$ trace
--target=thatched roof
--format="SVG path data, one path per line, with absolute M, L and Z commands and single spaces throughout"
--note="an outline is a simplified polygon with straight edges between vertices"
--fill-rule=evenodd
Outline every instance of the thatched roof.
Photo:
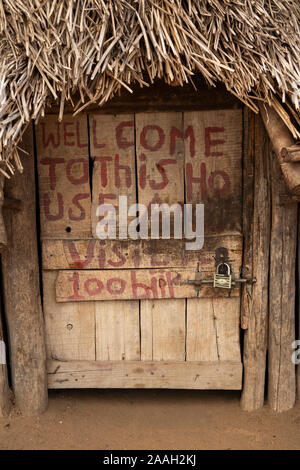
M 17 147 L 26 124 L 44 114 L 47 105 L 56 100 L 60 102 L 60 119 L 62 116 L 65 102 L 72 99 L 75 91 L 79 92 L 81 98 L 79 103 L 74 103 L 76 113 L 92 102 L 101 105 L 124 88 L 128 89 L 137 82 L 144 86 L 151 83 L 157 78 L 162 78 L 168 83 L 174 82 L 180 85 L 193 80 L 193 73 L 200 72 L 209 84 L 213 85 L 219 81 L 223 82 L 227 89 L 256 111 L 261 100 L 273 105 L 289 127 L 295 138 L 299 138 L 300 66 L 300 0 L 0 0 L 0 138 L 2 165 L 0 171 L 13 171 L 12 163 L 21 168 Z

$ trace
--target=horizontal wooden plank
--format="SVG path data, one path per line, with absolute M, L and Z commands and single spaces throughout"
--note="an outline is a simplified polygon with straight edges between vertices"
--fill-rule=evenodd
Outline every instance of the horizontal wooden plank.
M 218 250 L 227 250 L 230 263 L 235 272 L 239 272 L 242 256 L 242 235 L 237 235 L 206 237 L 203 249 L 199 251 L 186 250 L 184 240 L 93 240 L 89 239 L 83 240 L 43 240 L 42 245 L 42 255 L 43 269 L 55 270 L 60 269 L 115 269 L 138 268 L 173 267 L 196 267 L 198 262 L 202 271 L 213 271 L 215 267 L 215 257 Z
M 81 388 L 141 388 L 200 389 L 240 390 L 242 386 L 242 362 L 196 362 L 132 361 L 71 361 L 67 362 L 55 361 L 48 361 L 48 387 L 54 389 Z
M 137 269 L 113 271 L 105 270 L 90 270 L 68 271 L 70 270 L 58 271 L 56 282 L 56 302 L 63 302 L 91 301 L 100 300 L 126 300 L 149 299 L 169 299 L 203 297 L 219 297 L 238 296 L 240 291 L 238 287 L 234 288 L 231 292 L 226 289 L 203 286 L 198 294 L 194 286 L 188 283 L 189 280 L 195 279 L 195 270 L 178 268 L 166 269 Z M 203 279 L 207 279 L 207 273 L 203 273 Z
M 142 88 L 138 85 L 132 84 L 133 93 L 128 92 L 126 89 L 121 90 L 121 94 L 116 96 L 100 107 L 96 102 L 85 109 L 89 112 L 96 112 L 100 114 L 114 114 L 134 112 L 170 111 L 177 110 L 181 112 L 184 110 L 204 110 L 219 109 L 238 108 L 242 107 L 241 101 L 227 91 L 225 87 L 219 83 L 212 87 L 208 87 L 203 78 L 199 75 L 192 79 L 198 90 L 195 90 L 193 85 L 189 84 L 182 86 L 172 86 L 168 85 L 162 80 L 157 80 L 151 86 Z M 47 110 L 47 114 L 59 114 L 59 107 L 56 103 L 51 104 Z M 74 113 L 74 108 L 66 101 L 65 108 L 65 113 Z M 81 97 L 79 93 L 74 97 L 74 102 L 81 102 Z M 83 110 L 81 114 L 86 114 Z

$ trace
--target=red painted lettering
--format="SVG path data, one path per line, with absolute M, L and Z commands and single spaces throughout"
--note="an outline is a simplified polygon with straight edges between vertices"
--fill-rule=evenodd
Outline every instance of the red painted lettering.
M 124 121 L 119 124 L 116 128 L 116 140 L 117 144 L 120 149 L 126 149 L 132 146 L 134 146 L 134 141 L 128 141 L 125 136 L 124 138 L 123 132 L 126 127 L 132 128 L 134 126 L 134 122 L 132 121 Z
M 224 127 L 206 127 L 205 130 L 205 155 L 206 157 L 213 156 L 222 156 L 224 152 L 213 152 L 211 151 L 211 147 L 218 145 L 224 144 L 226 140 L 211 140 L 211 134 L 214 133 L 219 133 L 224 132 Z
M 101 144 L 97 142 L 97 121 L 94 119 L 93 118 L 92 127 L 93 145 L 93 147 L 97 149 L 101 149 L 105 147 L 105 144 Z
M 99 251 L 98 259 L 99 261 L 99 266 L 100 268 L 104 268 L 106 264 L 106 254 L 105 249 L 100 248 Z
M 180 282 L 181 276 L 178 272 L 172 280 L 171 276 L 171 272 L 166 272 L 166 276 L 168 285 L 170 298 L 174 298 L 175 294 L 174 293 L 174 287 L 172 286 L 176 285 Z
M 43 198 L 43 203 L 45 214 L 46 219 L 50 221 L 55 221 L 59 220 L 63 218 L 64 210 L 63 197 L 61 193 L 57 193 L 57 200 L 58 210 L 56 214 L 50 214 L 50 206 L 51 200 L 49 194 L 50 193 L 44 193 Z
M 96 240 L 90 240 L 87 247 L 86 253 L 83 259 L 81 259 L 77 250 L 74 242 L 68 241 L 67 242 L 66 241 L 68 250 L 72 259 L 75 264 L 77 269 L 82 269 L 87 267 L 93 259 Z
M 200 184 L 200 197 L 202 201 L 207 195 L 206 171 L 206 167 L 205 163 L 201 163 L 200 168 L 200 177 L 194 177 L 193 174 L 193 167 L 191 163 L 187 163 L 186 166 L 186 184 L 187 202 L 192 201 L 196 199 L 196 197 L 193 198 L 193 183 L 197 183 Z M 197 194 L 197 198 L 198 200 L 199 189 L 196 194 Z
M 164 166 L 172 164 L 176 164 L 178 162 L 174 159 L 161 159 L 156 165 L 157 168 L 159 172 L 162 177 L 162 181 L 158 183 L 153 180 L 153 179 L 149 181 L 149 182 L 151 189 L 158 190 L 164 189 L 168 184 L 169 181 L 165 170 Z
M 41 123 L 42 132 L 42 136 L 43 146 L 44 148 L 48 147 L 51 142 L 53 148 L 57 148 L 60 144 L 60 123 L 57 123 L 56 126 L 57 126 L 56 133 L 56 139 L 53 133 L 49 133 L 46 137 L 46 123 Z
M 159 286 L 161 290 L 161 297 L 164 298 L 166 297 L 166 294 L 165 287 L 167 284 L 166 280 L 162 277 L 160 277 L 159 280 Z
M 119 295 L 123 293 L 125 289 L 126 285 L 126 282 L 122 279 L 115 277 L 117 278 L 112 278 L 107 281 L 107 283 L 106 287 L 108 292 L 112 295 Z M 118 284 L 118 286 L 115 285 Z
M 144 127 L 141 133 L 140 138 L 140 142 L 142 146 L 146 149 L 150 151 L 156 151 L 160 149 L 163 145 L 165 141 L 165 134 L 162 128 L 156 125 L 149 125 Z M 153 132 L 154 130 L 157 134 L 158 139 L 156 143 L 153 143 L 152 138 L 153 140 Z M 149 139 L 148 133 L 150 130 L 150 137 Z
M 89 278 L 91 279 L 87 279 L 84 284 L 84 288 L 90 297 L 91 296 L 99 294 L 100 294 L 103 288 L 103 284 L 99 279 L 95 278 Z M 93 287 L 93 284 L 95 284 L 95 287 Z
M 157 285 L 157 279 L 152 277 L 151 282 L 151 287 L 150 287 L 143 283 L 138 283 L 136 277 L 136 273 L 135 271 L 131 271 L 131 280 L 133 296 L 136 299 L 143 299 L 158 298 Z M 142 294 L 138 293 L 138 289 L 142 289 L 143 292 L 144 290 L 144 294 Z
M 131 174 L 131 170 L 129 166 L 127 165 L 123 165 L 119 164 L 120 157 L 117 153 L 117 155 L 115 155 L 114 169 L 115 179 L 115 186 L 119 189 L 121 184 L 120 179 L 120 172 L 121 170 L 125 171 L 125 183 L 127 188 L 131 187 L 132 181 Z
M 139 179 L 139 185 L 141 189 L 144 189 L 146 185 L 146 165 L 147 164 L 143 163 L 140 165 L 139 172 L 139 176 L 138 181 Z M 145 154 L 142 153 L 139 157 L 139 160 L 142 162 L 146 162 L 146 158 Z
M 74 272 L 73 276 L 67 280 L 73 282 L 73 295 L 69 296 L 68 300 L 80 300 L 85 298 L 79 294 L 79 274 L 78 272 Z
M 226 195 L 230 190 L 230 180 L 229 175 L 224 171 L 219 170 L 212 172 L 208 180 L 208 184 L 211 191 L 212 191 L 217 195 Z M 223 186 L 220 188 L 215 186 L 214 184 L 215 180 L 218 176 L 223 180 Z
M 116 253 L 116 255 L 119 260 L 120 261 L 114 261 L 110 259 L 108 260 L 108 264 L 113 267 L 120 267 L 122 266 L 126 263 L 126 259 L 124 255 L 122 255 L 117 246 L 113 246 L 112 250 L 115 255 Z
M 58 164 L 62 164 L 66 161 L 62 158 L 45 158 L 41 160 L 41 164 L 45 165 L 49 165 L 49 173 L 50 189 L 53 190 L 55 189 L 56 185 L 56 165 Z
M 87 183 L 88 181 L 88 176 L 89 178 L 88 172 L 89 168 L 88 167 L 88 162 L 86 158 L 76 158 L 78 159 L 73 159 L 69 160 L 66 166 L 66 175 L 68 179 L 73 185 L 77 185 Z M 83 172 L 82 175 L 75 177 L 72 173 L 72 169 L 75 164 L 75 173 L 77 173 L 79 168 L 82 163 L 82 168 Z
M 139 249 L 135 249 L 133 253 L 132 259 L 133 261 L 134 267 L 137 268 L 140 266 L 142 257 L 141 258 L 141 254 Z
M 112 157 L 107 156 L 103 156 L 101 157 L 95 157 L 94 161 L 99 161 L 101 165 L 100 166 L 100 178 L 101 186 L 105 188 L 107 186 L 108 180 L 108 175 L 107 162 L 108 162 L 112 161 Z
M 63 129 L 64 145 L 72 147 L 76 145 L 75 144 L 74 140 L 70 141 L 67 139 L 75 136 L 74 132 L 68 132 L 68 128 L 69 126 L 73 126 L 75 124 L 72 122 L 65 122 L 67 121 L 63 122 Z
M 74 215 L 73 213 L 73 209 L 70 207 L 68 210 L 68 215 L 70 220 L 77 221 L 84 220 L 86 215 L 85 213 L 85 209 L 83 207 L 79 202 L 81 200 L 89 198 L 91 196 L 87 193 L 83 193 L 81 194 L 79 193 L 73 197 L 72 201 L 75 207 L 80 210 L 80 214 L 78 215 Z
M 80 148 L 86 148 L 88 147 L 88 143 L 82 143 L 80 137 L 80 124 L 78 120 L 76 123 L 76 131 L 77 147 Z
M 184 139 L 190 138 L 190 156 L 193 157 L 195 156 L 195 138 L 194 131 L 192 126 L 188 126 L 184 133 L 183 133 L 178 129 L 176 127 L 172 127 L 170 133 L 170 155 L 174 155 L 176 147 L 175 143 L 175 139 L 177 138 Z
M 116 195 L 114 194 L 106 194 L 100 193 L 98 199 L 98 204 L 101 205 L 105 203 L 105 199 L 107 199 L 111 200 L 116 199 Z

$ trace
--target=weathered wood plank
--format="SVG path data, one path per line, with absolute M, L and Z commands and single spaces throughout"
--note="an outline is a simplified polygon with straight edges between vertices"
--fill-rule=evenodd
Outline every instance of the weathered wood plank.
M 155 301 L 151 300 L 146 300 L 141 303 L 141 361 L 176 361 L 185 361 L 185 319 L 186 301 L 183 299 L 174 302 L 171 309 L 168 300 Z
M 296 370 L 296 397 L 298 401 L 300 394 L 300 347 L 300 342 L 297 342 L 293 345 L 295 346 L 293 358 L 297 365 Z M 300 215 L 300 211 L 298 211 L 298 226 L 297 243 L 298 241 L 297 248 L 297 268 L 298 272 L 297 287 L 297 297 L 299 296 L 300 288 L 300 275 L 299 277 L 300 269 Z M 298 305 L 296 304 L 295 326 L 296 326 L 298 321 L 298 327 L 295 332 L 298 340 L 300 339 L 300 302 L 298 302 Z
M 85 238 L 91 236 L 91 199 L 89 179 L 89 161 L 87 116 L 83 114 L 75 118 L 71 115 L 65 115 L 63 121 L 59 124 L 57 116 L 48 116 L 36 126 L 36 135 L 38 164 L 41 229 L 41 238 Z
M 253 276 L 253 231 L 254 209 L 254 154 L 255 122 L 253 115 L 250 115 L 250 110 L 245 106 L 243 118 L 244 124 L 244 139 L 243 172 L 243 255 L 242 276 L 252 278 Z M 242 286 L 241 305 L 241 328 L 245 330 L 248 328 L 248 320 L 251 313 L 253 285 L 247 284 Z
M 272 189 L 272 222 L 270 252 L 270 283 L 269 290 L 270 294 L 268 358 L 268 402 L 272 409 L 279 412 L 285 411 L 295 406 L 296 388 L 295 365 L 291 359 L 293 350 L 292 345 L 295 339 L 295 288 L 297 225 L 298 210 L 297 203 L 286 205 L 281 205 L 280 200 L 281 189 L 285 184 L 277 158 L 274 153 L 270 151 L 270 157 Z
M 45 334 L 40 295 L 38 251 L 37 247 L 35 185 L 35 178 L 32 128 L 30 125 L 21 145 L 30 155 L 23 162 L 24 169 L 23 174 L 16 174 L 12 179 L 7 181 L 5 189 L 7 196 L 23 201 L 21 210 L 17 212 L 7 211 L 4 215 L 8 234 L 9 246 L 2 255 L 3 284 L 4 290 L 5 312 L 9 336 L 12 383 L 17 405 L 24 414 L 32 415 L 41 413 L 47 408 L 47 388 L 46 367 Z
M 248 152 L 254 160 L 254 206 L 252 219 L 249 223 L 253 231 L 253 245 L 252 272 L 257 281 L 253 286 L 251 296 L 249 300 L 249 315 L 247 329 L 244 336 L 244 382 L 241 403 L 242 408 L 249 411 L 261 408 L 264 402 L 266 362 L 267 340 L 268 307 L 269 267 L 270 223 L 270 194 L 269 153 L 269 142 L 260 116 L 250 113 L 249 118 L 254 124 L 249 124 L 249 132 L 244 138 L 249 140 Z
M 117 236 L 127 238 L 127 226 L 131 218 L 127 219 L 127 209 L 119 208 L 119 196 L 127 196 L 126 207 L 129 207 L 136 202 L 135 134 L 134 123 L 134 115 L 110 115 L 90 114 L 89 120 L 91 143 L 91 154 L 93 161 L 92 229 L 93 236 L 97 239 L 97 225 L 101 218 L 97 214 L 97 207 L 101 204 L 113 204 L 116 210 L 116 224 Z M 139 301 L 127 301 L 117 301 L 95 302 L 96 324 L 96 360 L 134 360 L 140 358 L 139 322 Z M 112 269 L 122 266 L 126 260 L 133 263 L 138 261 L 136 250 L 132 245 L 121 245 L 117 242 L 93 240 L 88 242 L 87 250 L 88 258 L 85 263 L 85 268 L 94 263 L 96 268 L 108 265 Z M 74 251 L 77 247 L 72 247 L 71 251 L 74 259 Z M 92 246 L 96 246 L 97 252 L 91 250 Z
M 237 361 L 241 360 L 239 330 L 240 298 L 229 298 L 223 299 L 209 298 L 211 299 L 204 298 L 202 299 L 192 299 L 188 300 L 187 311 L 187 361 L 198 360 L 205 361 Z
M 96 324 L 96 360 L 106 361 L 115 361 L 120 360 L 129 361 L 140 359 L 140 335 L 139 312 L 139 301 L 116 301 L 95 302 Z
M 185 160 L 186 161 L 185 174 L 186 203 L 204 203 L 205 213 L 205 240 L 209 239 L 209 233 L 219 233 L 219 240 L 223 239 L 224 234 L 232 231 L 241 232 L 242 198 L 242 184 L 241 180 L 242 164 L 242 144 L 241 140 L 242 116 L 240 110 L 225 111 L 209 111 L 201 113 L 191 112 L 184 113 Z M 239 329 L 239 299 L 200 298 L 202 299 L 187 299 L 187 360 L 240 360 Z M 232 263 L 232 253 L 227 253 L 235 276 L 239 275 L 242 262 L 242 252 L 239 253 L 236 262 Z M 216 268 L 213 262 L 212 267 L 214 273 Z
M 95 306 L 93 302 L 85 302 L 78 304 L 77 302 L 61 303 L 57 303 L 55 297 L 55 287 L 56 273 L 51 271 L 43 271 L 43 301 L 46 332 L 47 358 L 65 361 L 70 360 L 96 360 L 95 348 L 96 350 L 95 337 Z
M 172 145 L 170 136 L 174 128 L 181 133 L 182 129 L 182 113 L 142 113 L 136 115 L 136 128 L 137 142 L 136 146 L 137 156 L 138 184 L 138 202 L 147 206 L 151 204 L 160 203 L 172 204 L 176 203 L 183 204 L 184 200 L 184 148 L 182 139 L 180 139 Z
M 3 332 L 2 321 L 1 317 L 2 313 L 0 308 L 0 417 L 5 417 L 9 414 L 11 407 L 10 392 L 8 382 L 6 354 L 6 345 L 4 341 Z
M 2 323 L 2 318 L 1 305 L 0 308 L 0 416 L 7 416 L 9 413 L 11 405 L 10 401 L 7 370 L 6 355 L 6 346 L 4 341 Z M 7 235 L 4 221 L 2 211 L 4 200 L 4 176 L 0 174 L 0 252 L 7 246 Z
M 184 147 L 182 139 L 172 140 L 173 133 L 182 133 L 183 113 L 136 114 L 136 130 L 137 142 L 136 146 L 138 177 L 138 202 L 144 204 L 148 207 L 148 214 L 152 214 L 150 208 L 151 204 L 159 204 L 178 205 L 182 209 L 184 202 Z M 140 305 L 141 327 L 141 340 L 142 358 L 157 360 L 185 360 L 185 317 L 186 313 L 184 295 L 184 286 L 181 286 L 182 291 L 181 300 L 164 300 L 160 303 L 156 300 L 141 300 Z M 184 250 L 184 244 L 173 245 L 171 250 L 165 251 L 165 258 L 171 260 L 173 256 L 169 256 L 169 251 L 178 253 L 177 246 Z M 174 236 L 175 217 L 171 214 L 171 228 L 169 236 Z M 159 234 L 154 235 L 158 238 L 164 236 L 164 228 L 161 224 Z M 157 245 L 163 249 L 165 245 L 161 244 L 161 240 L 157 240 Z M 187 256 L 182 250 L 181 258 Z M 193 270 L 195 271 L 197 264 L 195 260 Z M 151 236 L 153 237 L 153 228 L 151 224 Z M 159 253 L 156 248 L 153 253 Z M 183 220 L 180 228 L 183 228 Z M 171 294 L 169 297 L 176 297 Z
M 191 298 L 197 297 L 197 293 L 195 287 L 186 281 L 195 279 L 195 271 L 190 269 L 171 269 L 156 269 L 150 270 L 144 269 L 118 270 L 117 272 L 105 270 L 58 271 L 56 283 L 56 298 L 57 302 L 76 302 L 102 300 L 172 299 Z M 226 289 L 223 289 L 204 286 L 200 290 L 199 297 L 231 297 L 239 296 L 239 287 L 232 288 L 231 293 Z
M 237 298 L 211 298 L 216 329 L 219 361 L 236 361 L 241 360 L 240 343 L 240 298 L 236 297 Z
M 187 302 L 187 323 L 186 346 L 186 361 L 219 361 L 217 338 L 216 326 L 213 309 L 212 299 L 205 298 L 203 299 L 189 299 Z
M 43 269 L 55 270 L 60 269 L 114 269 L 137 268 L 176 267 L 190 267 L 196 269 L 198 262 L 201 270 L 211 272 L 215 271 L 215 258 L 217 251 L 223 248 L 227 250 L 231 265 L 236 274 L 240 272 L 242 253 L 242 236 L 238 235 L 218 236 L 205 238 L 203 250 L 186 250 L 184 240 L 113 240 L 44 240 L 42 244 L 42 255 Z
M 241 110 L 223 110 L 225 111 L 184 112 L 185 162 L 185 177 L 186 203 L 204 203 L 205 209 L 205 234 L 231 232 L 241 232 L 242 208 L 242 115 Z
M 135 159 L 135 146 L 134 115 L 110 115 L 90 114 L 89 119 L 91 142 L 91 156 L 93 160 L 93 184 L 92 207 L 92 232 L 94 237 L 97 238 L 96 230 L 97 224 L 100 219 L 96 214 L 97 208 L 100 204 L 113 204 L 116 209 L 117 223 L 117 231 L 119 227 L 127 232 L 127 213 L 124 223 L 120 217 L 118 200 L 119 196 L 126 196 L 128 207 L 136 202 L 136 182 Z
M 117 95 L 105 103 L 101 107 L 96 103 L 91 103 L 87 110 L 103 114 L 124 114 L 142 112 L 159 112 L 171 111 L 193 110 L 198 111 L 202 110 L 240 108 L 242 107 L 242 103 L 220 83 L 217 83 L 215 87 L 209 87 L 201 77 L 197 77 L 197 90 L 190 84 L 184 84 L 184 86 L 172 86 L 168 85 L 162 80 L 157 80 L 149 87 L 142 88 L 138 85 L 132 84 L 133 94 L 123 89 L 121 95 Z M 46 113 L 59 114 L 59 105 L 53 104 Z M 73 106 L 67 102 L 65 104 L 65 111 L 69 113 L 73 112 Z M 73 102 L 77 102 L 81 100 L 80 94 L 76 93 Z
M 7 236 L 6 229 L 3 217 L 3 213 L 2 212 L 4 205 L 4 188 L 5 178 L 3 174 L 1 174 L 0 177 L 0 252 L 4 250 L 7 246 Z
M 148 361 L 144 362 L 138 361 L 83 361 L 79 362 L 73 361 L 68 362 L 54 361 L 48 361 L 48 388 L 146 388 L 189 389 L 207 389 L 240 390 L 242 386 L 242 362 L 209 362 L 180 362 Z

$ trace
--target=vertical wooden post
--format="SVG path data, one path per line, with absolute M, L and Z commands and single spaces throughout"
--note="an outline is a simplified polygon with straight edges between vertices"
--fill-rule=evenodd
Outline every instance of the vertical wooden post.
M 1 314 L 0 310 L 0 417 L 4 417 L 8 415 L 10 411 L 11 405 L 10 396 L 10 392 L 8 384 L 7 368 L 6 361 L 6 346 L 4 342 L 3 333 Z
M 244 259 L 244 273 L 255 277 L 257 281 L 251 288 L 245 286 L 244 289 L 248 289 L 247 295 L 243 294 L 242 309 L 247 309 L 242 315 L 245 330 L 244 341 L 244 379 L 241 403 L 243 409 L 249 411 L 261 408 L 264 403 L 267 339 L 268 296 L 269 255 L 270 233 L 270 183 L 269 176 L 268 139 L 261 118 L 245 109 L 245 114 L 249 116 L 249 120 L 245 136 L 245 154 L 244 184 L 254 170 L 253 187 L 253 205 L 251 209 L 251 202 L 245 202 L 250 208 L 249 212 L 245 206 L 243 210 L 244 223 L 244 228 L 248 248 L 250 243 L 253 251 Z M 249 230 L 253 231 L 251 237 L 247 239 Z
M 8 328 L 13 389 L 17 405 L 24 415 L 36 415 L 42 413 L 47 407 L 47 381 L 44 330 L 44 324 L 41 305 L 39 278 L 39 264 L 37 246 L 36 215 L 35 186 L 33 141 L 32 127 L 30 125 L 21 143 L 30 155 L 23 158 L 24 172 L 15 176 L 10 180 L 6 182 L 5 191 L 8 197 L 22 200 L 22 206 L 19 212 L 8 211 L 4 214 L 8 237 L 8 249 L 2 254 L 3 283 L 4 291 L 5 311 Z
M 253 114 L 251 114 L 247 107 L 244 110 L 244 138 L 243 173 L 243 255 L 242 276 L 246 278 L 249 277 L 253 277 L 253 265 L 252 261 L 253 257 L 253 227 L 254 205 L 253 191 L 254 189 L 254 148 L 255 126 L 255 119 Z M 249 317 L 251 312 L 252 302 L 252 294 L 253 288 L 251 284 L 242 285 L 241 310 L 241 327 L 243 330 L 247 330 Z
M 2 317 L 1 306 L 0 309 L 0 416 L 8 416 L 10 409 L 10 393 L 8 383 L 7 369 L 6 358 L 6 346 L 4 341 L 2 323 Z M 4 176 L 0 174 L 0 252 L 7 246 L 7 237 L 2 211 L 4 200 Z
M 2 213 L 4 201 L 4 184 L 5 178 L 1 173 L 0 175 L 0 253 L 7 245 L 7 235 L 3 217 L 3 211 Z
M 298 275 L 297 284 L 297 291 L 296 289 L 298 299 L 297 306 L 297 312 L 296 312 L 298 323 L 298 327 L 296 331 L 296 340 L 300 340 L 300 298 L 299 300 L 300 294 L 300 203 L 298 206 L 298 233 L 297 240 L 298 244 L 297 263 L 297 271 Z M 300 396 L 300 363 L 298 363 L 296 369 L 296 397 L 299 402 Z M 296 347 L 294 350 L 295 354 L 295 358 L 298 362 L 300 359 L 300 355 L 299 353 L 300 349 L 296 341 Z M 296 324 L 296 318 L 295 321 Z
M 287 192 L 286 186 L 278 160 L 274 153 L 270 151 L 272 190 L 272 221 L 270 255 L 270 277 L 269 328 L 268 379 L 268 400 L 272 409 L 279 412 L 292 408 L 295 402 L 295 366 L 292 361 L 292 344 L 295 339 L 295 280 L 296 258 L 297 222 L 297 203 L 281 204 L 281 195 Z

